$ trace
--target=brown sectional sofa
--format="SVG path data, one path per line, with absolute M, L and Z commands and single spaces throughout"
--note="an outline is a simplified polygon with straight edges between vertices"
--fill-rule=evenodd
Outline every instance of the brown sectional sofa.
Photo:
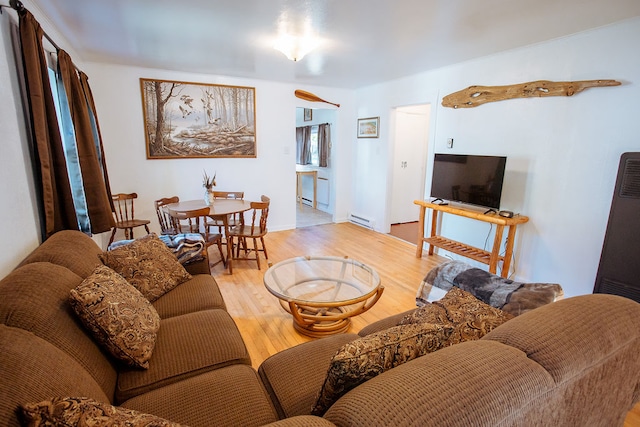
M 67 295 L 100 264 L 101 249 L 88 237 L 80 232 L 66 231 L 55 234 L 32 253 L 0 283 L 0 425 L 19 425 L 17 409 L 20 404 L 65 396 L 83 396 L 152 414 L 190 426 L 391 426 L 602 425 L 621 425 L 627 412 L 640 398 L 640 304 L 618 296 L 590 295 L 566 299 L 528 312 L 498 327 L 481 340 L 457 344 L 408 362 L 364 383 L 338 400 L 322 418 L 309 415 L 333 355 L 345 343 L 359 337 L 355 334 L 343 334 L 303 344 L 272 356 L 254 371 L 243 340 L 211 275 L 197 275 L 152 303 L 162 320 L 148 371 L 124 367 L 109 356 L 91 339 L 70 308 Z M 395 325 L 404 312 L 366 328 L 362 334 Z

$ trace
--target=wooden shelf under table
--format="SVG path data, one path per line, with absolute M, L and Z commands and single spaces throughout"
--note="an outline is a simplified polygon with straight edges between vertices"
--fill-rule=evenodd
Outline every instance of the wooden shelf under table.
M 529 217 L 518 215 L 511 218 L 503 217 L 496 214 L 487 214 L 447 205 L 440 205 L 416 199 L 414 203 L 420 207 L 419 232 L 417 246 L 416 257 L 421 259 L 424 242 L 429 244 L 429 255 L 433 255 L 435 246 L 448 251 L 474 260 L 488 265 L 491 273 L 496 274 L 498 263 L 502 260 L 501 277 L 508 276 L 513 250 L 516 229 L 517 225 L 528 222 Z M 496 224 L 496 229 L 493 247 L 491 252 L 440 236 L 436 234 L 438 216 L 439 212 L 451 214 L 489 223 Z M 433 210 L 430 233 L 428 237 L 424 237 L 424 225 L 427 208 Z M 500 248 L 505 225 L 508 229 L 508 236 L 504 256 L 500 255 Z

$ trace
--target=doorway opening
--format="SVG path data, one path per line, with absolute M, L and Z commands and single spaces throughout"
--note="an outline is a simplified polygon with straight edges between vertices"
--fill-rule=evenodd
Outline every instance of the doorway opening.
M 423 199 L 425 194 L 426 170 L 429 136 L 429 128 L 431 109 L 431 104 L 397 107 L 393 113 L 395 119 L 393 164 L 391 193 L 389 210 L 390 234 L 416 244 L 418 233 L 419 207 L 412 202 L 417 199 Z
M 335 188 L 333 162 L 333 149 L 335 124 L 337 115 L 335 110 L 329 109 L 318 109 L 296 108 L 296 179 L 296 228 L 329 223 L 334 222 Z M 299 143 L 300 138 L 307 140 L 304 144 Z M 324 162 L 322 152 L 326 153 Z M 323 149 L 323 138 L 326 142 Z M 302 155 L 303 151 L 309 155 Z

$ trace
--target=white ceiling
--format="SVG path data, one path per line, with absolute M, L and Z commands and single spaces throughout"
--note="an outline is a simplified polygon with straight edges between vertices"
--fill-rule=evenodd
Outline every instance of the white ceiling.
M 640 0 L 171 0 L 31 0 L 69 42 L 84 61 L 103 62 L 181 71 L 234 76 L 346 88 L 356 88 L 487 55 L 564 36 L 640 15 Z M 317 50 L 295 63 L 273 48 L 279 25 L 286 24 L 291 28 L 300 28 L 306 19 L 324 42 Z

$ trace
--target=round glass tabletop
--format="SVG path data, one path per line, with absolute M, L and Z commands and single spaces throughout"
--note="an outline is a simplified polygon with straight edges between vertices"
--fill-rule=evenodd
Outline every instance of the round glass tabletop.
M 309 256 L 289 259 L 275 264 L 266 271 L 264 277 L 264 283 L 267 289 L 277 297 L 283 300 L 296 302 L 301 304 L 334 303 L 347 305 L 352 301 L 358 301 L 368 296 L 375 294 L 380 286 L 380 277 L 374 269 L 358 261 L 347 258 L 328 256 Z

